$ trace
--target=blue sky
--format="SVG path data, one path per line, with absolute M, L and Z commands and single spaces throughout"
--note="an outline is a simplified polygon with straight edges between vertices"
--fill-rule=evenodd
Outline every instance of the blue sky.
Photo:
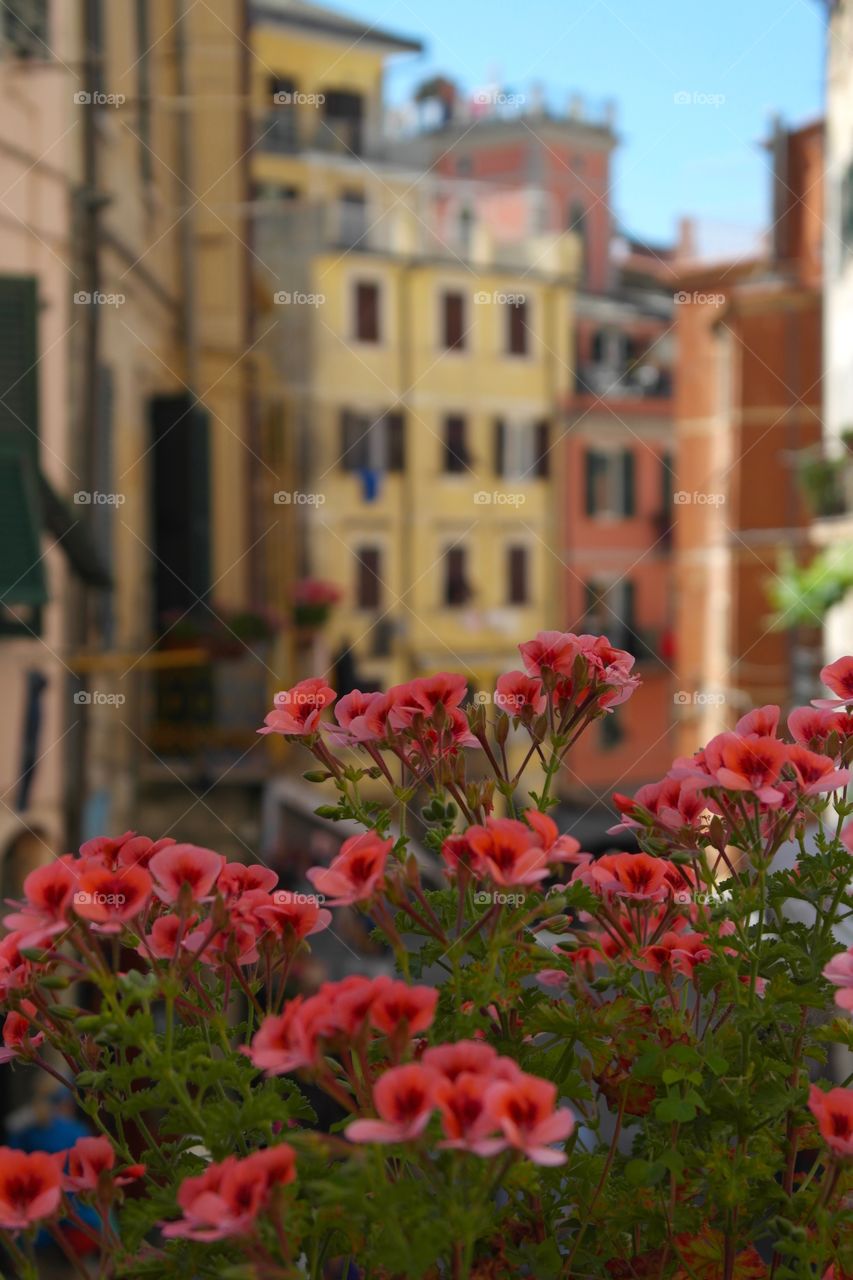
M 492 0 L 325 0 L 337 8 L 425 42 L 425 54 L 392 59 L 386 86 L 391 101 L 406 99 L 413 85 L 439 69 L 470 90 L 497 80 L 516 93 L 529 93 L 532 83 L 540 82 L 551 105 L 562 108 L 573 92 L 597 103 L 612 97 L 618 104 L 617 129 L 622 139 L 614 172 L 614 207 L 623 224 L 636 234 L 663 240 L 671 238 L 680 214 L 694 215 L 717 230 L 723 243 L 740 247 L 741 235 L 764 224 L 769 200 L 767 161 L 758 144 L 774 111 L 792 125 L 818 117 L 823 103 L 824 5 L 815 0 Z M 690 102 L 676 103 L 675 94 L 690 95 Z

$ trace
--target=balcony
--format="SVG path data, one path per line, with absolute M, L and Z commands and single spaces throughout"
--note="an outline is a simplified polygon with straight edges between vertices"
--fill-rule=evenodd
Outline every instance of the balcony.
M 576 372 L 575 392 L 579 396 L 591 396 L 601 399 L 632 399 L 636 400 L 659 399 L 670 399 L 672 395 L 672 378 L 669 370 L 651 365 L 638 364 L 620 366 L 607 363 L 587 363 L 580 366 Z
M 315 110 L 307 128 L 293 107 L 282 106 L 264 113 L 256 122 L 256 143 L 260 151 L 283 155 L 292 155 L 302 152 L 317 152 L 353 159 L 369 159 L 380 160 L 384 158 L 383 149 L 367 141 L 365 123 L 361 119 L 324 117 L 319 110 Z

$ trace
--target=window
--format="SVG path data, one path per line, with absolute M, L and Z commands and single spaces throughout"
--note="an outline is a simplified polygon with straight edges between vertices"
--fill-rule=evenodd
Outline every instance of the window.
M 358 341 L 376 343 L 380 342 L 379 301 L 379 285 L 373 282 L 358 282 L 355 287 L 355 336 Z
M 635 513 L 634 455 L 631 450 L 601 452 L 590 449 L 585 454 L 585 509 L 588 516 L 632 517 Z
M 567 229 L 579 237 L 580 242 L 581 258 L 581 271 L 586 268 L 587 237 L 586 212 L 581 202 L 574 201 L 571 205 L 568 212 Z
M 467 471 L 470 466 L 470 457 L 467 445 L 467 423 L 465 417 L 458 415 L 452 415 L 445 418 L 444 427 L 444 447 L 443 470 L 447 473 L 461 473 Z
M 8 0 L 2 7 L 2 28 L 5 41 L 19 57 L 44 59 L 51 56 L 47 44 L 47 0 Z
M 529 555 L 527 546 L 521 545 L 513 545 L 507 548 L 507 604 L 518 606 L 529 604 L 528 568 Z
M 359 94 L 344 90 L 325 90 L 323 105 L 323 125 L 317 136 L 318 145 L 326 150 L 358 156 L 362 153 L 362 144 L 363 102 Z
M 548 477 L 550 469 L 550 424 L 545 420 L 533 423 L 510 423 L 498 418 L 494 425 L 494 474 L 506 479 L 529 480 Z
M 467 549 L 458 545 L 447 549 L 444 558 L 444 569 L 443 596 L 444 604 L 449 607 L 457 607 L 465 605 L 470 599 L 472 594 L 468 581 L 467 568 Z
M 623 578 L 613 582 L 592 580 L 585 585 L 585 615 L 583 621 L 583 630 L 595 634 L 605 634 L 616 647 L 623 648 L 636 657 L 642 646 L 637 635 L 635 608 L 635 592 L 634 583 L 627 579 Z
M 211 526 L 209 507 L 209 423 L 207 411 L 188 393 L 153 398 L 149 408 L 153 490 L 154 626 L 159 629 L 168 614 L 187 612 L 208 594 L 210 588 Z
M 507 306 L 507 353 L 515 355 L 526 355 L 528 351 L 528 338 L 527 305 L 526 301 L 521 300 Z
M 340 426 L 340 450 L 339 459 L 342 470 L 351 472 L 369 470 L 377 472 L 399 472 L 405 469 L 405 417 L 400 411 L 381 413 L 377 416 L 345 410 L 341 411 Z
M 264 122 L 262 130 L 262 141 L 264 146 L 275 151 L 286 153 L 296 150 L 298 137 L 298 112 L 294 102 L 297 92 L 297 85 L 295 79 L 273 75 L 269 79 L 269 92 L 271 103 L 271 112 Z
M 442 344 L 445 349 L 452 350 L 465 350 L 464 301 L 463 295 L 457 292 L 445 292 L 442 297 Z
M 381 550 L 375 546 L 362 546 L 356 550 L 356 608 L 366 610 L 379 608 L 381 599 Z

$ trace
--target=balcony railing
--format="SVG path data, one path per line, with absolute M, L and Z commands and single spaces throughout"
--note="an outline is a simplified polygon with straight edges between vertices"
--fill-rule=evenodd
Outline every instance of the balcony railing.
M 669 370 L 650 365 L 633 366 L 629 368 L 600 363 L 582 364 L 576 372 L 576 394 L 581 395 L 591 395 L 606 399 L 633 398 L 637 399 L 658 398 L 670 398 L 672 394 L 672 380 Z
M 233 763 L 241 760 L 259 740 L 256 732 L 269 708 L 269 670 L 262 652 L 245 649 L 232 657 L 203 658 L 192 664 L 147 672 L 144 717 L 144 738 L 152 753 L 164 761 Z
M 292 154 L 302 151 L 319 151 L 327 154 L 363 158 L 382 158 L 381 149 L 367 143 L 364 121 L 354 119 L 323 116 L 320 108 L 316 109 L 310 128 L 306 128 L 293 106 L 281 106 L 265 113 L 257 122 L 256 133 L 259 150 L 282 154 Z

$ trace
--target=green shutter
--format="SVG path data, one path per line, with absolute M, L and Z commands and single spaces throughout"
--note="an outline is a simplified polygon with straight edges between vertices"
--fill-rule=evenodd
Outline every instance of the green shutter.
M 37 283 L 33 277 L 0 276 L 0 440 L 13 439 L 28 452 L 33 463 L 38 459 L 38 362 L 37 339 Z
M 0 434 L 0 544 L 2 551 L 0 558 L 0 606 L 40 606 L 48 600 L 40 541 L 40 514 L 36 474 L 30 450 L 20 435 L 13 439 Z

